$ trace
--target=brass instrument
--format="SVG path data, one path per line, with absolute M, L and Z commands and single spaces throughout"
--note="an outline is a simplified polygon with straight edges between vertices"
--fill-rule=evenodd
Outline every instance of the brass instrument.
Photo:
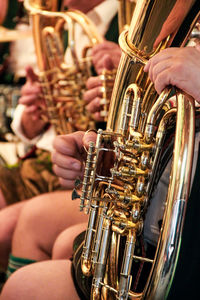
M 119 30 L 120 34 L 124 29 L 128 30 L 129 26 L 131 22 L 132 17 L 136 4 L 137 0 L 118 0 L 118 8 L 119 6 L 118 13 L 118 18 Z
M 65 12 L 58 12 L 57 1 L 25 0 L 24 3 L 25 7 L 30 13 L 32 20 L 34 40 L 40 73 L 39 75 L 44 99 L 47 107 L 42 109 L 47 112 L 49 121 L 54 125 L 57 134 L 69 133 L 78 130 L 86 130 L 89 128 L 94 128 L 95 124 L 91 116 L 86 111 L 84 102 L 82 96 L 85 90 L 85 85 L 86 81 L 91 75 L 91 57 L 88 57 L 89 49 L 96 44 L 104 40 L 98 33 L 94 24 L 81 12 L 74 10 L 69 10 Z M 88 46 L 83 49 L 82 57 L 79 60 L 75 47 L 77 43 L 75 39 L 75 28 L 77 24 L 81 27 L 83 31 L 88 37 Z M 63 36 L 68 30 L 68 43 L 67 51 L 69 51 L 74 64 L 65 63 L 64 56 L 65 55 Z
M 104 69 L 99 77 L 102 83 L 102 89 L 101 87 L 102 97 L 100 101 L 101 108 L 100 112 L 100 116 L 103 117 L 104 121 L 107 121 L 108 114 L 110 102 L 112 91 L 114 84 L 115 79 L 117 70 L 115 69 L 110 70 Z M 118 22 L 119 30 L 120 34 L 121 32 L 129 27 L 136 3 L 137 0 L 118 0 Z
M 185 45 L 187 39 L 199 16 L 199 6 L 198 1 L 162 0 L 139 0 L 136 5 L 129 30 L 121 33 L 119 41 L 123 52 L 117 73 L 112 95 L 106 131 L 98 130 L 96 145 L 92 142 L 89 147 L 83 183 L 80 208 L 90 214 L 82 254 L 82 270 L 85 275 L 93 277 L 91 295 L 91 299 L 138 299 L 145 299 L 162 300 L 166 298 L 172 283 L 178 258 L 185 213 L 189 191 L 195 127 L 195 112 L 194 99 L 178 90 L 176 92 L 176 102 L 167 101 L 171 94 L 171 89 L 164 90 L 159 97 L 143 68 L 150 57 L 162 49 L 170 46 L 181 47 Z M 175 126 L 174 152 L 165 211 L 156 252 L 154 257 L 146 257 L 143 253 L 137 254 L 138 239 L 142 236 L 145 216 L 155 184 L 159 181 L 159 173 L 167 159 L 165 150 L 169 143 L 168 139 Z M 137 278 L 132 277 L 136 262 L 150 266 L 150 271 L 142 288 L 137 288 Z M 158 36 L 176 14 L 177 11 L 180 18 L 176 20 L 177 31 L 175 37 L 167 36 L 154 48 Z

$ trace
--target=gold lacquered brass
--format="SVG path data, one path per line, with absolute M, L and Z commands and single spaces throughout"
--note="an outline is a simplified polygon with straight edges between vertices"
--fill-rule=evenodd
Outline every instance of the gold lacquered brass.
M 34 41 L 40 74 L 39 74 L 43 97 L 47 106 L 41 108 L 44 112 L 43 118 L 48 119 L 54 127 L 58 134 L 70 133 L 76 130 L 85 130 L 96 127 L 94 121 L 89 113 L 85 109 L 86 104 L 83 100 L 83 94 L 86 88 L 86 81 L 91 75 L 91 58 L 88 53 L 90 48 L 104 40 L 98 32 L 95 26 L 87 16 L 76 10 L 69 10 L 65 12 L 58 12 L 57 1 L 44 1 L 24 0 L 25 7 L 29 12 L 32 20 Z M 78 58 L 75 46 L 78 42 L 75 35 L 75 26 L 82 26 L 83 31 L 88 37 L 88 46 L 83 50 L 82 57 Z M 67 51 L 71 53 L 72 63 L 65 62 L 65 53 L 63 36 L 68 36 L 67 45 Z
M 81 209 L 89 210 L 89 219 L 82 256 L 82 269 L 85 274 L 93 276 L 91 299 L 116 299 L 120 300 L 135 299 L 161 300 L 167 297 L 173 278 L 177 262 L 186 207 L 189 192 L 195 129 L 195 112 L 194 99 L 176 89 L 176 101 L 168 101 L 171 93 L 171 89 L 164 90 L 159 97 L 143 69 L 148 59 L 164 48 L 172 46 L 179 47 L 184 46 L 191 31 L 199 17 L 199 8 L 198 1 L 162 0 L 139 0 L 136 5 L 129 29 L 121 33 L 119 41 L 123 52 L 118 69 L 112 94 L 106 130 L 98 132 L 96 146 L 92 142 L 89 148 L 81 198 Z M 176 123 L 173 160 L 169 186 L 161 232 L 154 259 L 143 254 L 137 255 L 135 250 L 143 230 L 145 214 L 156 182 L 157 172 L 163 162 L 163 149 L 166 145 L 166 138 L 169 129 L 174 128 Z M 147 275 L 146 282 L 141 290 L 137 284 L 138 278 L 132 277 L 137 261 L 143 264 L 150 264 L 151 271 Z M 179 16 L 175 23 L 176 27 L 176 34 L 163 35 L 174 16 Z
M 118 16 L 119 30 L 120 34 L 123 30 L 128 29 L 128 28 L 131 22 L 132 17 L 136 4 L 137 0 L 118 0 L 119 2 Z
M 107 121 L 108 113 L 112 91 L 116 75 L 116 68 L 112 70 L 110 70 L 104 69 L 99 77 L 102 82 L 102 96 L 101 103 L 100 101 L 101 107 L 100 116 L 103 117 L 104 121 Z M 118 0 L 118 19 L 119 33 L 126 29 L 126 31 L 129 27 L 135 7 L 136 3 L 137 0 Z

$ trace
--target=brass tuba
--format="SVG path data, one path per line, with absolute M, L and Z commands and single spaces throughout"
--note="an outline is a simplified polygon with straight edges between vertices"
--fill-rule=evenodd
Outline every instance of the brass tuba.
M 112 95 L 106 131 L 98 130 L 96 145 L 92 142 L 89 147 L 83 183 L 80 208 L 90 214 L 82 254 L 82 270 L 85 275 L 93 277 L 91 295 L 91 299 L 116 299 L 120 300 L 131 299 L 146 299 L 161 300 L 167 297 L 174 275 L 180 247 L 182 231 L 187 201 L 189 193 L 195 128 L 195 110 L 194 99 L 176 89 L 176 101 L 169 101 L 173 89 L 165 89 L 159 97 L 143 68 L 148 60 L 160 50 L 170 46 L 180 47 L 185 45 L 189 35 L 199 16 L 199 1 L 169 0 L 141 0 L 137 2 L 129 29 L 121 34 L 119 41 L 123 52 L 118 69 Z M 140 249 L 139 240 L 143 233 L 145 215 L 149 205 L 153 190 L 158 181 L 164 165 L 169 157 L 168 148 L 174 141 L 172 165 L 165 210 L 156 251 L 154 257 L 147 257 Z M 158 38 L 177 14 L 181 18 L 176 21 L 176 35 L 167 36 L 159 42 Z M 149 266 L 149 273 L 142 287 L 137 286 L 141 269 L 145 265 Z M 136 264 L 140 265 L 134 278 Z M 169 140 L 174 135 L 174 140 Z
M 33 34 L 39 70 L 39 75 L 43 96 L 46 105 L 43 109 L 47 114 L 48 119 L 55 128 L 57 134 L 69 133 L 78 130 L 86 130 L 89 128 L 94 128 L 95 124 L 92 118 L 85 109 L 85 104 L 82 97 L 85 90 L 85 84 L 87 80 L 91 75 L 91 58 L 88 54 L 91 47 L 98 43 L 103 41 L 102 37 L 98 32 L 94 24 L 82 12 L 75 10 L 68 10 L 65 12 L 58 12 L 58 0 L 47 1 L 37 0 L 25 0 L 24 3 L 26 9 L 28 10 L 32 20 Z M 77 43 L 75 33 L 75 28 L 77 25 L 82 27 L 83 31 L 88 37 L 88 45 L 83 49 L 81 58 L 79 58 L 75 46 Z M 63 36 L 68 36 L 67 46 L 67 50 L 71 56 L 72 64 L 65 62 L 65 57 L 64 40 Z

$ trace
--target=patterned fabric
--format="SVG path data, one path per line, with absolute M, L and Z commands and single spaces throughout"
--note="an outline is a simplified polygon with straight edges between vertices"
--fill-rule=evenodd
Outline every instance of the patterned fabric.
M 36 157 L 30 158 L 20 161 L 18 166 L 8 167 L 0 166 L 0 187 L 6 200 L 7 204 L 11 204 L 20 201 L 31 198 L 40 194 L 62 189 L 59 183 L 57 178 L 52 171 L 52 167 L 50 159 L 50 153 L 42 150 L 36 150 Z

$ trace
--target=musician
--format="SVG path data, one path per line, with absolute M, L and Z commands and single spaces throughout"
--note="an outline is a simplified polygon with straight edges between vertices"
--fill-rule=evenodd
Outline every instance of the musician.
M 35 224 L 34 227 L 34 235 L 37 240 L 32 239 L 33 244 L 38 247 L 37 238 L 40 234 L 43 230 L 45 239 L 48 237 L 49 241 L 45 241 L 45 249 L 48 248 L 47 252 L 51 253 L 52 245 L 58 233 L 67 227 L 77 223 L 78 221 L 83 222 L 82 217 L 77 220 L 74 214 L 72 219 L 71 216 L 71 210 L 75 215 L 78 210 L 78 202 L 74 203 L 74 205 L 70 203 L 66 203 L 66 191 L 60 192 L 49 194 L 44 194 L 44 196 L 39 196 L 35 199 L 26 207 L 26 211 L 30 210 L 29 211 L 29 216 L 27 220 L 33 220 L 30 216 L 30 212 L 37 216 L 40 226 L 38 226 L 38 235 Z M 1 245 L 0 250 L 1 254 L 0 262 L 5 268 L 7 264 L 7 258 L 8 252 L 10 248 L 10 242 L 11 238 L 17 219 L 24 204 L 24 202 L 11 206 L 3 211 L 0 212 L 0 221 L 2 225 L 2 232 L 0 229 L 0 243 Z M 112 44 L 112 54 L 116 52 L 113 49 L 113 43 L 110 44 L 105 42 L 103 45 L 96 46 L 94 50 L 94 60 L 98 52 L 98 47 L 102 58 L 109 48 L 110 50 Z M 98 5 L 96 13 L 100 14 L 101 11 L 107 10 L 108 5 L 112 5 L 112 11 L 114 8 L 113 1 L 108 1 L 101 3 L 105 5 Z M 28 83 L 30 89 L 35 87 L 35 78 L 36 79 L 35 75 L 30 68 L 28 69 L 29 75 Z M 51 213 L 54 219 L 54 224 L 48 236 L 46 233 L 50 228 L 48 223 L 52 221 Z M 43 224 L 46 224 L 43 226 L 40 221 L 44 220 L 43 217 L 39 217 L 39 215 L 43 216 L 43 212 L 49 219 L 49 221 L 45 220 Z M 100 59 L 96 59 L 97 65 L 97 73 L 101 66 Z M 70 167 L 70 172 L 73 172 L 73 170 L 76 166 L 72 163 Z M 44 258 L 43 253 L 42 257 L 38 256 L 34 259 L 39 260 Z M 103 29 L 103 24 L 100 22 L 102 30 L 106 32 L 106 28 Z M 63 212 L 63 216 L 59 215 L 59 211 Z M 117 50 L 116 54 L 119 53 L 119 47 L 117 46 Z M 60 219 L 64 220 L 60 226 Z M 24 245 L 29 243 L 24 240 Z M 57 216 L 53 216 L 55 212 L 57 212 Z M 27 258 L 29 258 L 29 252 L 27 252 Z M 107 18 L 107 25 L 109 25 L 108 22 L 109 18 Z M 32 79 L 32 85 L 29 83 Z M 58 222 L 58 227 L 56 226 L 56 222 Z M 110 13 L 108 17 L 112 17 Z M 55 227 L 56 231 L 53 233 Z M 27 94 L 31 94 L 28 91 Z M 41 201 L 44 199 L 46 201 Z M 27 226 L 27 231 L 29 226 Z M 79 217 L 79 214 L 76 215 Z
M 26 299 L 28 294 L 30 299 L 42 299 L 47 298 L 51 300 L 56 299 L 65 299 L 67 297 L 74 299 L 83 299 L 82 292 L 79 287 L 75 289 L 72 283 L 71 274 L 71 264 L 69 260 L 60 260 L 56 261 L 52 261 L 40 262 L 33 264 L 18 271 L 8 280 L 2 292 L 1 299 L 13 299 L 13 295 L 17 296 L 21 299 Z M 181 49 L 177 48 L 166 49 L 150 60 L 144 71 L 148 71 L 152 81 L 156 84 L 156 88 L 159 93 L 170 83 L 176 84 L 176 86 L 195 97 L 200 104 L 200 100 L 198 88 L 200 83 L 198 74 L 200 70 L 200 52 L 198 47 Z M 55 156 L 53 156 L 53 161 L 57 164 L 56 173 L 61 177 L 62 183 L 67 186 L 71 181 L 71 177 L 67 178 L 63 177 L 63 169 L 68 170 L 69 162 L 76 159 L 77 163 L 82 164 L 82 149 L 84 142 L 87 146 L 89 140 L 95 140 L 95 134 L 92 132 L 85 135 L 81 132 L 56 138 L 54 145 L 56 150 Z M 194 293 L 186 286 L 187 290 L 184 289 L 184 285 L 181 285 L 182 292 L 181 299 L 187 299 Z M 199 199 L 200 191 L 198 186 L 195 191 L 196 199 Z M 189 83 L 187 78 L 194 78 Z M 43 287 L 40 289 L 37 288 L 39 284 Z M 71 147 L 70 153 L 70 145 L 76 145 L 76 147 Z M 68 149 L 65 153 L 63 153 L 63 149 Z M 51 282 L 51 286 L 45 284 Z M 23 286 L 19 283 L 23 281 Z M 187 278 L 188 274 L 183 277 Z M 199 268 L 197 263 L 196 268 Z M 64 173 L 69 174 L 68 171 Z M 26 289 L 23 288 L 25 284 Z M 82 137 L 82 143 L 80 142 Z M 79 298 L 77 294 L 79 292 Z M 176 299 L 172 297 L 171 299 Z
M 55 135 L 54 128 L 46 121 L 40 119 L 41 111 L 40 106 L 43 101 L 39 95 L 41 91 L 36 74 L 33 71 L 29 66 L 27 69 L 27 81 L 21 91 L 21 97 L 19 100 L 20 105 L 17 107 L 12 125 L 12 128 L 16 135 L 27 145 L 34 145 L 37 149 L 33 147 L 31 152 L 25 157 L 26 159 L 19 161 L 19 168 L 7 169 L 5 171 L 1 183 L 1 188 L 4 198 L 4 206 L 21 200 L 27 199 L 42 193 L 60 189 L 61 188 L 51 169 L 50 156 L 49 151 L 52 151 L 52 142 Z M 84 5 L 84 9 L 82 2 L 74 5 L 72 1 L 65 1 L 65 5 L 71 8 L 79 7 L 80 10 L 87 11 L 88 16 L 96 25 L 100 34 L 104 35 L 107 40 L 118 42 L 117 17 L 117 0 L 108 1 L 96 0 Z M 77 37 L 80 45 L 76 46 L 79 55 L 88 40 L 79 30 L 80 37 Z M 105 19 L 101 18 L 102 10 L 104 13 Z M 109 13 L 109 7 L 112 7 L 112 11 Z
M 13 112 L 17 104 L 20 93 L 20 88 L 25 82 L 25 72 L 24 67 L 27 63 L 35 68 L 36 64 L 36 60 L 33 42 L 31 35 L 31 31 L 23 8 L 23 4 L 18 2 L 17 0 L 11 1 L 1 1 L 1 15 L 2 13 L 1 22 L 2 20 L 0 31 L 0 81 L 1 79 L 0 91 L 2 104 L 1 111 L 0 127 L 1 140 L 6 141 L 6 133 L 10 132 L 13 133 L 10 127 L 13 116 L 11 112 Z M 22 50 L 26 47 L 26 54 L 25 56 Z
M 61 279 L 60 286 L 58 286 L 63 288 L 63 290 L 59 292 L 59 298 L 62 299 L 62 297 L 66 296 L 71 297 L 76 300 L 75 290 L 71 288 L 73 287 L 71 285 L 70 275 L 68 272 L 67 277 L 64 277 L 65 276 L 63 271 L 65 267 L 66 267 L 69 272 L 69 266 L 70 267 L 69 263 L 63 262 L 64 263 L 59 262 L 58 265 L 59 265 L 59 269 L 58 273 L 62 276 Z M 21 269 L 21 273 L 20 271 L 16 273 L 16 276 L 12 277 L 11 276 L 10 283 L 11 281 L 10 286 L 14 287 L 18 280 L 24 276 L 27 278 L 27 274 L 29 271 L 32 272 L 32 277 L 33 281 L 30 281 L 32 286 L 33 282 L 37 283 L 35 278 L 39 271 L 44 266 L 48 268 L 53 272 L 56 264 L 55 262 L 51 264 L 47 262 L 44 264 L 40 263 L 33 265 L 28 268 L 24 269 Z M 35 285 L 32 290 L 31 287 L 29 291 L 30 293 L 33 298 L 36 297 L 34 298 L 40 299 L 40 292 L 37 291 L 36 285 Z M 82 145 L 80 145 L 80 141 L 78 138 L 78 142 L 77 145 L 71 138 L 70 142 L 73 146 L 76 145 L 78 149 L 82 150 Z M 50 280 L 51 275 L 45 270 L 43 276 L 44 274 L 43 280 L 44 278 L 43 284 L 46 280 Z M 18 290 L 18 295 L 20 295 L 25 298 L 26 291 L 22 291 L 20 287 L 17 286 Z M 52 291 L 48 294 L 49 291 L 45 291 L 45 295 L 49 298 L 53 300 L 55 295 L 51 294 Z M 171 80 L 173 78 L 175 69 L 177 73 L 177 71 L 176 67 L 173 71 L 173 72 L 169 70 Z M 191 87 L 195 89 L 193 85 L 188 88 L 187 83 L 185 91 L 190 92 Z M 61 165 L 59 162 L 61 168 L 60 170 L 63 177 L 63 169 L 64 165 L 62 161 Z M 65 159 L 67 170 L 69 167 L 69 162 L 67 158 L 66 161 Z M 62 146 L 61 157 L 63 157 L 63 139 L 62 142 L 60 140 Z M 191 295 L 191 292 L 189 289 L 189 295 L 185 294 L 184 294 L 188 299 Z M 181 78 L 182 79 L 184 83 L 187 78 L 188 77 L 184 78 L 184 74 Z M 82 152 L 80 152 L 78 157 L 77 157 L 80 161 Z M 73 151 L 71 153 L 67 151 L 66 155 L 72 155 Z M 67 178 L 65 176 L 64 181 L 68 184 Z M 195 68 L 195 75 L 198 75 L 198 72 Z M 67 282 L 70 286 L 66 286 Z M 178 57 L 178 55 L 176 55 L 176 60 Z M 199 55 L 197 56 L 198 60 L 199 60 Z M 190 57 L 186 58 L 190 60 Z M 191 75 L 191 78 L 192 76 L 189 72 L 189 76 Z M 177 82 L 177 86 L 179 87 L 179 85 Z M 28 287 L 29 289 L 30 285 L 30 283 Z M 195 52 L 196 56 L 197 52 Z M 63 263 L 63 267 L 62 269 L 62 265 Z M 11 279 L 14 278 L 13 281 Z M 9 289 L 7 286 L 7 290 Z M 70 293 L 74 293 L 73 295 Z M 187 273 L 186 276 L 184 277 L 187 277 Z M 6 295 L 9 295 L 9 291 L 8 294 Z M 192 71 L 191 68 L 190 71 Z M 83 299 L 82 296 L 81 299 Z M 177 51 L 179 50 L 178 48 Z M 185 63 L 185 58 L 184 61 Z M 165 70 L 165 65 L 164 68 Z M 198 84 L 198 79 L 197 82 Z M 74 161 L 74 156 L 73 159 Z M 199 188 L 198 191 L 199 193 Z M 54 289 L 55 291 L 55 286 Z M 43 296 L 44 298 L 44 293 Z

